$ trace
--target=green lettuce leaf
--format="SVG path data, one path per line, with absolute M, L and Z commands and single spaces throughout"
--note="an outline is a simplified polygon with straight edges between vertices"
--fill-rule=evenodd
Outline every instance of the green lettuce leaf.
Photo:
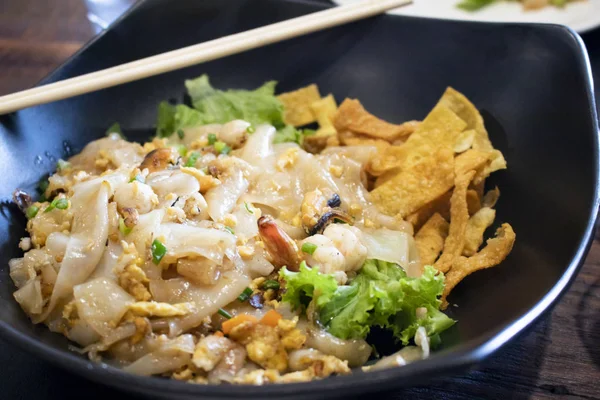
M 424 326 L 429 335 L 438 339 L 439 333 L 453 325 L 454 321 L 438 310 L 441 304 L 440 298 L 444 287 L 444 276 L 430 266 L 426 267 L 422 276 L 418 278 L 408 278 L 403 269 L 395 264 L 377 260 L 367 260 L 360 271 L 348 286 L 333 287 L 334 279 L 329 275 L 319 273 L 316 269 L 305 267 L 297 273 L 284 272 L 280 275 L 285 279 L 287 291 L 282 300 L 291 303 L 293 307 L 306 307 L 317 291 L 322 294 L 317 298 L 316 309 L 319 321 L 334 336 L 344 339 L 366 338 L 372 326 L 378 326 L 392 330 L 396 338 L 405 345 L 412 339 L 419 326 Z M 417 309 L 422 307 L 428 310 L 425 317 L 417 318 Z
M 156 135 L 159 137 L 169 137 L 180 129 L 209 123 L 204 115 L 197 111 L 185 105 L 181 104 L 174 106 L 166 102 L 160 102 L 158 109 L 158 114 Z
M 157 135 L 161 137 L 168 137 L 179 129 L 203 124 L 224 123 L 237 119 L 245 120 L 255 126 L 266 123 L 272 125 L 278 130 L 274 140 L 275 143 L 290 142 L 302 143 L 303 131 L 298 130 L 292 126 L 284 123 L 283 116 L 284 106 L 275 95 L 276 81 L 267 82 L 255 90 L 224 90 L 215 89 L 210 83 L 209 77 L 205 74 L 195 79 L 185 81 L 185 86 L 193 104 L 193 108 L 182 105 L 173 106 L 165 102 L 159 104 L 157 127 Z
M 317 301 L 317 306 L 325 304 L 331 297 L 338 288 L 337 282 L 331 275 L 325 274 L 321 274 L 317 269 L 313 269 L 307 266 L 305 262 L 302 262 L 299 267 L 299 272 L 294 272 L 290 271 L 285 267 L 280 270 L 280 275 L 286 282 L 286 290 L 283 295 L 282 300 L 289 303 L 293 309 L 305 309 L 313 298 Z

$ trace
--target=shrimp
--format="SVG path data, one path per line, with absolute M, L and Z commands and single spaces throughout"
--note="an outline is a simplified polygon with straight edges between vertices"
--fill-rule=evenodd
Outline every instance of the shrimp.
M 278 269 L 285 266 L 291 271 L 298 271 L 300 260 L 298 248 L 294 240 L 290 238 L 288 234 L 284 230 L 279 227 L 271 216 L 265 215 L 258 219 L 258 228 L 260 236 L 265 245 L 267 251 L 271 257 L 273 265 Z
M 348 225 L 334 224 L 327 227 L 323 234 L 317 234 L 304 239 L 301 244 L 309 243 L 318 247 L 311 254 L 305 253 L 303 255 L 306 262 L 313 267 L 318 268 L 321 273 L 333 274 L 337 281 L 342 284 L 347 280 L 346 272 L 359 270 L 366 259 L 367 255 L 367 248 L 360 242 L 360 231 L 356 228 Z

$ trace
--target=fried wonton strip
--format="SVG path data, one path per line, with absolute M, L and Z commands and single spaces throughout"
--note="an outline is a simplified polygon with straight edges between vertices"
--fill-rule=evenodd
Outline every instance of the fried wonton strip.
M 491 190 L 486 193 L 482 200 L 482 207 L 486 207 L 493 208 L 497 202 L 500 196 L 500 192 L 497 186 L 495 188 Z
M 474 180 L 478 182 L 486 178 L 493 172 L 502 169 L 506 169 L 506 162 L 501 152 L 494 149 L 490 140 L 481 115 L 475 106 L 464 95 L 452 88 L 448 87 L 439 102 L 450 109 L 464 121 L 467 123 L 467 129 L 471 129 L 475 130 L 475 135 L 472 146 L 473 149 L 478 150 L 492 152 L 490 155 L 490 162 Z
M 455 143 L 454 148 L 455 153 L 461 153 L 471 148 L 476 134 L 476 131 L 472 129 L 463 131 L 459 134 Z
M 507 168 L 507 164 L 502 153 L 498 150 L 492 150 L 489 154 L 489 161 L 487 165 L 478 173 L 474 180 L 475 183 L 478 183 L 486 179 L 493 172 Z
M 328 140 L 338 134 L 333 125 L 333 119 L 337 110 L 337 104 L 332 94 L 329 95 L 312 103 L 310 109 L 315 117 L 319 125 L 319 129 L 312 135 L 305 136 L 303 142 L 303 146 L 308 152 L 315 153 L 319 153 L 327 146 Z
M 368 136 L 373 138 L 385 140 L 390 143 L 404 136 L 410 135 L 418 124 L 418 121 L 411 121 L 398 125 L 389 123 L 376 117 L 365 110 L 359 100 L 353 99 L 345 99 L 338 109 L 334 119 L 334 126 L 337 131 L 350 131 Z
M 467 192 L 467 202 L 469 214 L 471 216 L 478 212 L 481 208 L 482 207 L 480 198 L 477 192 L 478 191 L 472 190 L 474 189 L 469 189 Z
M 387 141 L 380 139 L 374 139 L 367 136 L 358 134 L 349 131 L 345 131 L 338 134 L 338 138 L 341 144 L 347 146 L 376 146 L 379 155 L 386 150 L 390 145 Z
M 498 265 L 506 258 L 512 249 L 516 238 L 516 235 L 513 229 L 509 224 L 505 223 L 497 230 L 495 237 L 488 240 L 486 246 L 479 252 L 470 258 L 462 257 L 457 258 L 454 263 L 451 270 L 445 275 L 445 288 L 442 297 L 443 304 L 442 308 L 446 308 L 448 304 L 446 298 L 457 284 L 470 274 L 476 271 Z
M 448 235 L 449 224 L 440 214 L 436 213 L 432 215 L 432 216 L 415 235 L 415 241 L 422 266 L 428 265 L 432 265 L 436 260 L 443 248 L 445 239 Z
M 397 167 L 404 169 L 409 168 L 423 158 L 441 148 L 448 148 L 453 149 L 461 133 L 466 128 L 466 123 L 447 107 L 437 104 L 403 145 L 390 147 L 382 156 L 373 161 L 371 168 L 371 173 L 377 176 Z
M 310 85 L 291 92 L 283 93 L 276 97 L 284 104 L 284 119 L 285 123 L 295 126 L 301 126 L 315 122 L 315 117 L 310 107 L 314 102 L 320 100 L 321 98 L 317 85 L 313 84 Z
M 452 191 L 448 191 L 441 196 L 435 199 L 407 217 L 406 221 L 410 222 L 413 226 L 415 231 L 417 231 L 431 218 L 433 214 L 438 213 L 446 220 L 450 220 L 450 199 L 452 195 Z
M 493 208 L 483 207 L 469 219 L 465 233 L 465 242 L 462 255 L 469 257 L 476 253 L 483 242 L 483 237 L 485 230 L 493 224 L 496 212 Z
M 446 148 L 438 151 L 431 156 L 426 157 L 419 163 L 408 169 L 404 169 L 393 178 L 371 191 L 371 200 L 386 214 L 404 218 L 445 193 L 454 185 L 454 161 L 452 148 Z
M 466 129 L 475 131 L 475 137 L 473 143 L 473 148 L 485 151 L 489 151 L 493 149 L 491 142 L 489 139 L 487 131 L 485 128 L 483 119 L 476 107 L 461 93 L 450 87 L 448 87 L 440 99 L 438 104 L 444 105 L 452 111 L 467 124 Z
M 488 162 L 489 158 L 489 153 L 477 150 L 470 149 L 461 154 L 456 157 L 455 162 L 455 173 L 458 175 L 463 175 L 467 172 L 473 170 L 477 171 L 481 169 Z
M 333 120 L 337 111 L 337 104 L 333 95 L 329 93 L 329 95 L 312 103 L 310 108 L 317 121 L 319 128 L 314 136 L 327 136 L 336 134 L 337 132 L 333 124 Z
M 450 201 L 451 205 L 450 211 L 451 215 L 450 221 L 449 234 L 445 242 L 442 254 L 434 266 L 439 271 L 445 273 L 449 270 L 456 257 L 460 256 L 463 250 L 465 239 L 464 235 L 469 218 L 468 208 L 466 199 L 467 189 L 471 180 L 475 174 L 475 170 L 456 177 L 455 187 Z

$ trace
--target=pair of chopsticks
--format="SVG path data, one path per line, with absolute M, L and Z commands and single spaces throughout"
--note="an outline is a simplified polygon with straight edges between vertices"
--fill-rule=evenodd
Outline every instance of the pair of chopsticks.
M 228 36 L 135 61 L 88 74 L 0 97 L 0 115 L 36 105 L 64 99 L 130 82 L 224 57 L 292 38 L 362 19 L 383 13 L 391 9 L 410 4 L 412 0 L 363 0 L 354 3 L 329 9 Z

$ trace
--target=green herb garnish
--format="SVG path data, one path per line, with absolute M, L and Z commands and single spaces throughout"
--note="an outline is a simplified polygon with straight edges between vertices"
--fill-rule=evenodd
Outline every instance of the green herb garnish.
M 151 248 L 152 258 L 153 264 L 158 265 L 167 252 L 167 249 L 164 244 L 157 239 L 155 239 L 152 243 Z

